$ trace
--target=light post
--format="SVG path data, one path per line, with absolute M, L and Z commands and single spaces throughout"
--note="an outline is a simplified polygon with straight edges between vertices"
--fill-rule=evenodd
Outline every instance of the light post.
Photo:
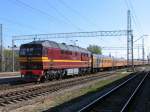
M 15 58 L 14 53 L 14 48 L 17 48 L 15 44 L 14 45 L 14 40 L 12 38 L 12 47 L 8 46 L 8 47 L 12 48 L 12 72 L 16 71 L 14 69 L 15 60 L 13 59 Z

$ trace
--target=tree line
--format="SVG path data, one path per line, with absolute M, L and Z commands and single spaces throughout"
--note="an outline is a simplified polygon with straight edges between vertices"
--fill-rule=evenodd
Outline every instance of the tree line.
M 3 71 L 1 67 L 0 70 L 2 72 L 11 72 L 12 70 L 12 53 L 13 55 L 12 50 L 8 49 L 4 49 L 3 52 L 3 56 L 4 56 L 2 64 L 0 60 L 0 65 L 4 66 L 3 67 Z M 19 56 L 18 51 L 14 51 L 14 65 L 15 71 L 18 71 L 20 67 L 19 66 L 18 58 Z

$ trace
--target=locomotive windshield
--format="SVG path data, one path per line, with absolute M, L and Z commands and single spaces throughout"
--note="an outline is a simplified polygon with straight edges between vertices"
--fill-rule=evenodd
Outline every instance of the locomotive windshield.
M 20 56 L 41 56 L 42 54 L 42 48 L 40 46 L 36 47 L 38 46 L 34 47 L 30 46 L 31 47 L 21 47 L 20 50 L 20 54 L 19 52 Z

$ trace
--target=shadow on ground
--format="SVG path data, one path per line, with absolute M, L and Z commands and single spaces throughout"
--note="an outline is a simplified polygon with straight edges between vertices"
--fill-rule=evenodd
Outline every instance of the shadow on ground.
M 24 81 L 20 78 L 22 77 L 11 77 L 9 78 L 0 78 L 0 86 L 3 85 L 11 85 L 9 86 L 13 85 L 16 85 L 28 83 Z
M 131 73 L 131 74 L 121 79 L 119 79 L 109 84 L 99 88 L 94 91 L 86 93 L 86 94 L 79 97 L 73 99 L 69 101 L 59 105 L 55 107 L 53 107 L 45 111 L 42 112 L 75 112 L 77 111 L 92 101 L 92 99 L 94 99 L 99 96 L 100 96 L 105 93 L 118 84 L 123 81 L 130 77 L 134 74 L 136 73 Z

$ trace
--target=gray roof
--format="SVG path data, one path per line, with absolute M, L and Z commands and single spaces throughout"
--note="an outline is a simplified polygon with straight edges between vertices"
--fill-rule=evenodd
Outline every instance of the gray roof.
M 90 53 L 91 52 L 86 49 L 76 46 L 71 45 L 67 45 L 64 43 L 57 43 L 53 41 L 45 40 L 41 41 L 42 40 L 37 41 L 33 41 L 29 43 L 26 44 L 42 44 L 42 46 L 54 48 L 60 48 L 62 50 L 72 51 L 77 52 L 87 53 L 90 54 Z

